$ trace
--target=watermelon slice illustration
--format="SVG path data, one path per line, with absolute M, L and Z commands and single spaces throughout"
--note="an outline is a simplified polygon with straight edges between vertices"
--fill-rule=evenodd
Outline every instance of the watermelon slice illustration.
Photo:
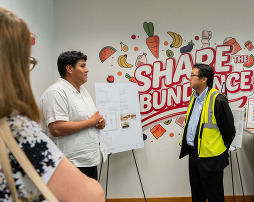
M 116 52 L 116 49 L 110 46 L 105 46 L 107 47 L 102 48 L 99 54 L 99 59 L 100 57 L 101 62 L 103 62 L 107 59 L 113 54 Z
M 245 67 L 249 67 L 248 68 L 253 66 L 254 62 L 254 56 L 251 54 L 248 59 L 248 62 L 242 65 Z

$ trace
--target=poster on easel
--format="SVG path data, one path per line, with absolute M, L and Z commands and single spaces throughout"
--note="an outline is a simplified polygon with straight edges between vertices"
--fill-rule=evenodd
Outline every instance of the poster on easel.
M 246 117 L 246 129 L 254 129 L 254 98 L 248 98 L 247 102 Z
M 142 128 L 140 110 L 138 91 L 138 86 L 134 83 L 96 83 L 95 86 L 96 106 L 99 111 L 103 116 L 106 122 L 106 125 L 104 129 L 100 131 L 104 144 L 104 148 L 108 154 L 118 153 L 120 152 L 127 151 L 144 147 L 143 135 Z
M 235 137 L 232 143 L 231 142 L 231 147 L 237 148 L 241 148 L 242 144 L 243 131 L 244 125 L 244 116 L 245 110 L 243 108 L 239 108 L 237 109 L 233 109 L 232 111 L 234 119 L 234 123 L 236 131 Z

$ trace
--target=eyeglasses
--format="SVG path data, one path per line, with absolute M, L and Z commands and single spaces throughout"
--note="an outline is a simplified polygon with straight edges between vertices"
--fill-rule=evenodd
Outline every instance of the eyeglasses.
M 191 74 L 190 77 L 191 78 L 195 76 L 201 77 L 199 76 L 201 75 L 195 75 Z
M 34 57 L 30 56 L 30 66 L 29 71 L 32 71 L 37 63 L 38 63 L 38 59 L 37 61 Z

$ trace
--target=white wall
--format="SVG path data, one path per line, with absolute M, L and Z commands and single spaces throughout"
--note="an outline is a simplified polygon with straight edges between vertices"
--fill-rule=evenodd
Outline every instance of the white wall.
M 16 13 L 19 17 L 23 19 L 27 22 L 31 32 L 37 36 L 36 40 L 36 44 L 32 47 L 32 51 L 31 55 L 39 61 L 35 68 L 31 73 L 31 81 L 32 87 L 35 97 L 38 102 L 42 94 L 48 86 L 52 84 L 55 80 L 55 72 L 53 71 L 56 67 L 56 63 L 54 57 L 54 0 L 42 0 L 44 1 L 36 0 L 0 0 L 0 5 L 9 9 Z
M 237 37 L 239 43 L 243 44 L 247 40 L 254 41 L 252 21 L 250 14 L 254 5 L 254 1 L 248 0 L 240 1 L 234 0 L 210 1 L 196 0 L 192 1 L 184 0 L 180 1 L 150 0 L 130 0 L 126 1 L 112 0 L 97 0 L 89 1 L 77 0 L 73 1 L 63 0 L 55 0 L 55 52 L 57 56 L 61 51 L 72 50 L 80 50 L 88 55 L 88 63 L 89 72 L 88 81 L 85 85 L 94 98 L 94 82 L 106 82 L 107 75 L 111 74 L 115 76 L 116 82 L 129 82 L 124 78 L 116 75 L 117 71 L 127 72 L 133 75 L 133 69 L 122 69 L 117 64 L 117 57 L 122 54 L 119 43 L 122 41 L 129 45 L 128 58 L 129 63 L 134 64 L 138 54 L 149 51 L 144 42 L 147 37 L 143 29 L 143 22 L 150 21 L 155 25 L 155 34 L 170 42 L 170 38 L 166 32 L 171 31 L 182 33 L 186 43 L 196 35 L 201 36 L 202 30 L 209 30 L 214 32 L 210 43 L 222 44 L 223 40 L 228 36 Z M 180 149 L 178 145 L 181 138 L 182 129 L 173 121 L 167 129 L 167 133 L 157 140 L 152 135 L 149 130 L 143 132 L 149 136 L 145 143 L 145 148 L 137 150 L 135 152 L 146 196 L 149 197 L 190 196 L 187 162 L 188 158 L 178 159 Z M 143 197 L 133 158 L 131 152 L 123 152 L 125 153 L 113 154 L 110 158 L 108 193 L 108 198 Z M 254 195 L 253 177 L 254 167 L 253 136 L 244 132 L 243 148 L 238 150 L 238 154 L 244 187 L 246 195 Z M 108 45 L 118 49 L 113 58 L 101 63 L 98 56 L 100 49 Z M 225 195 L 232 195 L 230 168 L 228 166 L 225 170 Z M 236 162 L 234 164 L 235 184 L 235 193 L 240 195 L 241 191 Z M 165 52 L 162 52 L 164 40 L 160 42 L 161 48 L 159 60 L 165 62 L 166 57 Z M 103 164 L 102 184 L 105 188 L 106 171 L 107 164 Z M 150 54 L 147 61 L 152 64 L 155 58 Z M 132 50 L 137 45 L 141 48 L 137 53 Z M 129 37 L 133 34 L 140 37 L 134 40 Z M 172 138 L 168 137 L 170 132 L 176 135 Z M 201 47 L 201 42 L 196 42 L 196 46 Z M 233 152 L 233 161 L 236 156 Z
M 38 101 L 43 91 L 57 79 L 56 59 L 60 52 L 68 50 L 80 50 L 88 55 L 89 81 L 85 84 L 94 98 L 94 82 L 105 82 L 108 74 L 116 75 L 117 71 L 132 73 L 133 70 L 119 69 L 116 62 L 107 60 L 102 64 L 98 57 L 100 49 L 108 45 L 113 46 L 118 50 L 115 54 L 115 60 L 121 53 L 119 43 L 122 41 L 129 45 L 128 60 L 133 65 L 138 54 L 150 51 L 142 41 L 147 37 L 142 26 L 144 21 L 152 21 L 155 26 L 155 34 L 170 41 L 170 37 L 164 31 L 175 31 L 183 34 L 184 38 L 188 41 L 196 35 L 201 35 L 202 30 L 208 29 L 214 32 L 211 42 L 222 43 L 226 36 L 234 35 L 242 44 L 248 39 L 254 41 L 251 15 L 254 4 L 253 0 L 236 1 L 238 0 L 206 1 L 196 0 L 192 1 L 184 0 L 180 1 L 150 0 L 130 0 L 126 1 L 112 0 L 76 0 L 72 1 L 66 0 L 42 0 L 0 0 L 0 5 L 11 9 L 28 22 L 31 31 L 37 35 L 36 45 L 33 46 L 32 55 L 39 59 L 39 64 L 31 74 L 33 90 Z M 157 140 L 153 137 L 149 130 L 143 132 L 149 136 L 143 149 L 136 150 L 135 153 L 145 192 L 147 197 L 191 196 L 188 178 L 187 158 L 180 160 L 178 158 L 180 149 L 178 145 L 181 138 L 182 130 L 174 121 L 166 128 L 167 132 Z M 110 158 L 108 193 L 108 198 L 143 197 L 131 151 L 117 154 L 113 154 Z M 245 194 L 254 195 L 254 150 L 254 139 L 252 134 L 244 133 L 242 148 L 238 150 L 238 154 Z M 230 168 L 228 166 L 225 170 L 225 195 L 232 195 Z M 235 193 L 240 196 L 241 192 L 234 152 L 232 156 L 235 178 Z M 102 185 L 105 186 L 106 172 L 106 164 L 103 164 Z M 116 82 L 128 82 L 125 78 L 115 76 Z M 159 59 L 164 62 L 166 58 L 165 53 L 161 51 Z M 131 34 L 135 34 L 141 38 L 134 40 L 130 39 Z M 134 53 L 133 49 L 138 43 L 140 51 Z M 155 59 L 148 55 L 148 62 L 152 63 Z M 170 132 L 176 135 L 172 138 L 168 137 Z

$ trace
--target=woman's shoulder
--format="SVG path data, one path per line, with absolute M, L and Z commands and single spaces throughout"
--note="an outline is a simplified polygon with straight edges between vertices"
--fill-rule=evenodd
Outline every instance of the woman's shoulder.
M 36 142 L 47 141 L 45 142 L 51 141 L 46 133 L 38 124 L 38 123 L 32 120 L 26 116 L 24 115 L 19 115 L 9 115 L 7 118 L 7 123 L 14 137 L 18 143 L 18 144 L 22 144 L 24 146 L 27 144 L 35 144 Z
M 7 117 L 7 124 L 9 125 L 10 129 L 14 136 L 31 135 L 31 134 L 36 135 L 41 134 L 39 133 L 43 132 L 42 130 L 37 123 L 26 116 L 21 114 L 17 115 L 12 114 Z
M 11 115 L 7 117 L 7 122 L 13 135 L 17 142 L 19 146 L 24 152 L 37 170 L 37 171 L 44 167 L 50 167 L 55 168 L 58 164 L 63 156 L 63 154 L 57 147 L 51 139 L 47 136 L 45 131 L 42 130 L 36 122 L 23 115 Z M 38 173 L 42 176 L 45 171 L 41 170 L 42 171 Z
M 63 154 L 52 141 L 39 126 L 36 122 L 23 115 L 9 115 L 7 118 L 7 123 L 9 126 L 11 131 L 19 146 L 23 151 L 26 155 L 38 173 L 42 178 L 42 179 L 46 185 L 62 159 Z M 14 179 L 20 195 L 26 198 L 28 198 L 32 195 L 37 197 L 38 191 L 34 186 L 30 186 L 31 182 L 19 165 L 14 156 L 10 154 L 11 163 L 13 172 Z M 1 182 L 1 175 L 0 180 Z M 0 200 L 1 202 L 1 195 Z

